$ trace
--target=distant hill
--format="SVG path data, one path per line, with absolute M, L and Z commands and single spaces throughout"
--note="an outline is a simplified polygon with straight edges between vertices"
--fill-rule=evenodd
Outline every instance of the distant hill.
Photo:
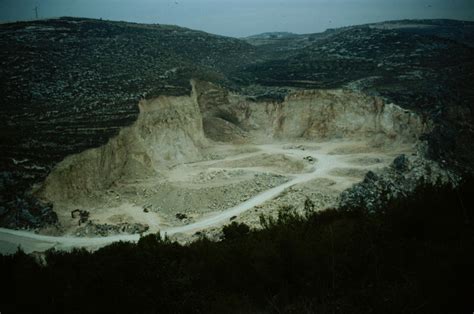
M 291 50 L 305 47 L 316 41 L 352 28 L 364 27 L 368 26 L 376 29 L 389 30 L 422 35 L 427 36 L 431 36 L 454 40 L 467 45 L 474 46 L 474 22 L 443 19 L 425 19 L 423 20 L 398 20 L 344 27 L 327 29 L 326 31 L 318 33 L 300 34 L 288 32 L 269 32 L 249 36 L 242 39 L 251 44 L 257 46 L 263 46 L 269 49 L 280 50 Z
M 369 24 L 371 27 L 381 29 L 412 33 L 422 35 L 440 37 L 460 42 L 474 47 L 474 22 L 442 19 L 430 20 L 403 20 Z
M 275 39 L 280 38 L 293 37 L 298 36 L 297 34 L 289 32 L 264 32 L 266 33 L 262 33 L 254 35 L 249 36 L 243 39 Z
M 342 28 L 338 29 L 329 29 L 322 33 L 302 34 L 298 34 L 287 32 L 270 32 L 249 36 L 241 39 L 252 45 L 258 47 L 260 53 L 262 53 L 266 55 L 275 56 L 275 53 L 281 53 L 298 49 L 302 49 L 317 40 L 322 39 L 337 32 L 341 31 L 346 28 Z

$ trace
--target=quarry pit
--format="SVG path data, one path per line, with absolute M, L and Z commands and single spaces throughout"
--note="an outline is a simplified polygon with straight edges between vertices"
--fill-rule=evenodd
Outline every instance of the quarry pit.
M 136 123 L 123 129 L 105 145 L 65 158 L 32 193 L 45 202 L 52 203 L 59 220 L 58 226 L 41 229 L 40 234 L 55 236 L 90 237 L 161 232 L 185 241 L 202 234 L 218 234 L 219 227 L 232 221 L 242 222 L 258 228 L 260 215 L 273 216 L 280 210 L 303 211 L 305 202 L 317 210 L 335 206 L 342 191 L 363 180 L 368 171 L 382 171 L 391 164 L 394 158 L 402 154 L 413 156 L 418 154 L 419 137 L 429 130 L 429 124 L 416 115 L 393 104 L 386 104 L 382 99 L 346 90 L 304 90 L 289 94 L 283 102 L 250 100 L 242 95 L 234 94 L 210 83 L 192 81 L 193 90 L 190 96 L 165 96 L 141 101 L 139 105 L 140 113 Z M 79 212 L 87 212 L 87 217 L 81 219 Z

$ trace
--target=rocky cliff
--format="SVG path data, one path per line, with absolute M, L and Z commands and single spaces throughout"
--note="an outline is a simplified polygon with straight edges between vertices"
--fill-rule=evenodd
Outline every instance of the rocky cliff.
M 202 157 L 199 149 L 207 144 L 203 131 L 201 114 L 196 99 L 194 91 L 190 96 L 162 96 L 148 100 L 141 100 L 139 104 L 140 113 L 136 122 L 120 131 L 119 135 L 113 138 L 106 144 L 98 148 L 90 149 L 78 154 L 67 157 L 54 168 L 37 193 L 41 198 L 50 201 L 73 200 L 84 196 L 88 194 L 103 191 L 119 180 L 130 180 L 157 175 L 161 169 L 174 164 L 198 160 Z
M 385 103 L 383 99 L 348 90 L 339 89 L 337 90 L 305 90 L 291 93 L 281 102 L 270 101 L 256 102 L 236 94 L 230 95 L 226 98 L 220 97 L 206 97 L 207 119 L 204 125 L 206 133 L 210 135 L 214 140 L 223 141 L 230 141 L 241 140 L 246 137 L 258 142 L 266 142 L 276 140 L 292 140 L 296 139 L 317 140 L 339 138 L 370 139 L 376 145 L 395 143 L 415 143 L 422 134 L 429 132 L 431 127 L 429 121 L 425 121 L 416 114 L 391 103 Z M 213 94 L 217 94 L 215 86 L 211 90 Z M 233 131 L 235 136 L 229 136 Z M 200 93 L 205 94 L 205 90 Z

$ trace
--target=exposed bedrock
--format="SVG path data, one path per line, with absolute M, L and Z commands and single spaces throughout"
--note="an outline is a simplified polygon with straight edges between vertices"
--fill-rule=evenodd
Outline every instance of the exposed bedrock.
M 119 179 L 132 180 L 136 178 L 144 178 L 157 175 L 164 168 L 175 164 L 198 160 L 202 158 L 200 148 L 206 145 L 207 141 L 204 137 L 201 114 L 194 93 L 190 96 L 162 96 L 149 100 L 143 100 L 139 103 L 140 113 L 136 122 L 132 125 L 121 130 L 119 134 L 102 147 L 90 149 L 78 154 L 69 156 L 57 165 L 47 178 L 37 193 L 41 198 L 54 201 L 72 199 L 93 192 L 106 189 Z
M 373 144 L 384 144 L 396 142 L 410 143 L 418 140 L 419 136 L 430 129 L 429 124 L 422 121 L 419 116 L 394 104 L 386 104 L 382 99 L 346 90 L 309 90 L 296 92 L 287 96 L 283 102 L 253 102 L 240 95 L 226 95 L 218 91 L 218 87 L 212 87 L 207 93 L 201 90 L 199 94 L 205 103 L 199 106 L 206 109 L 204 123 L 204 130 L 207 136 L 218 141 L 239 141 L 249 135 L 255 142 L 268 142 L 274 140 L 304 139 L 309 140 L 339 138 L 361 138 L 373 140 Z

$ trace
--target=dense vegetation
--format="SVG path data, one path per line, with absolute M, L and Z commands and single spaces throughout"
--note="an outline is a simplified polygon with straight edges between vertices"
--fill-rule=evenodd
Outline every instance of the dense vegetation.
M 234 223 L 224 228 L 222 241 L 212 242 L 204 238 L 185 247 L 150 234 L 136 244 L 116 243 L 92 253 L 80 249 L 69 253 L 51 251 L 46 254 L 45 265 L 38 264 L 33 257 L 20 252 L 0 258 L 2 285 L 9 288 L 2 293 L 2 312 L 51 312 L 204 313 L 469 313 L 474 309 L 472 294 L 474 290 L 474 230 L 473 226 L 474 184 L 472 180 L 463 184 L 457 189 L 446 187 L 422 187 L 412 196 L 390 203 L 384 210 L 370 215 L 362 208 L 350 208 L 312 213 L 310 201 L 306 203 L 307 215 L 299 216 L 283 210 L 276 220 L 262 218 L 263 229 L 257 231 L 240 224 Z

